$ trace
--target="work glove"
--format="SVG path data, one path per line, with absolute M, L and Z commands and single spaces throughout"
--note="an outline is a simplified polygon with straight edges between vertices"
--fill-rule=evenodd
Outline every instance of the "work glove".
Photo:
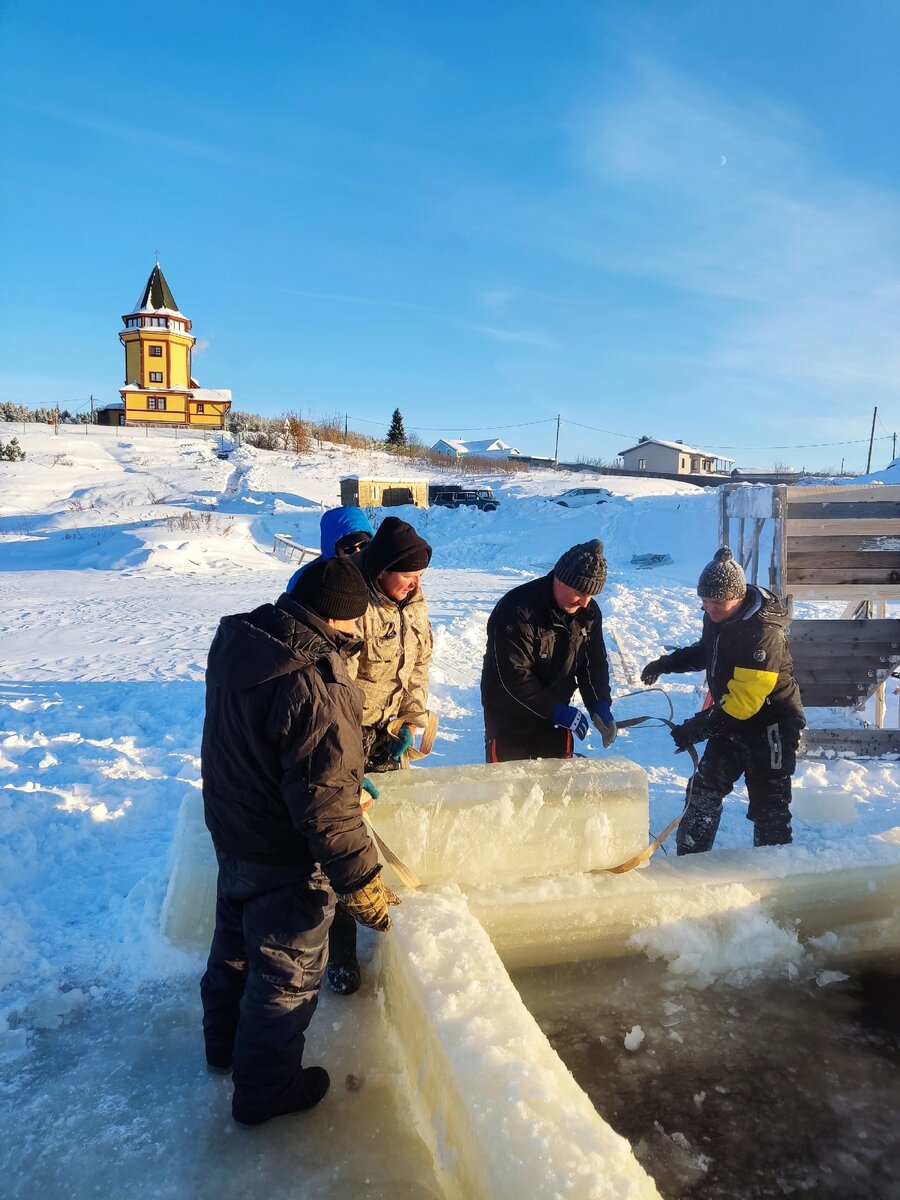
M 594 725 L 600 733 L 604 748 L 610 748 L 617 736 L 617 725 L 613 717 L 610 704 L 606 702 L 598 702 L 588 708 Z
M 351 915 L 358 923 L 379 931 L 388 931 L 392 925 L 388 907 L 401 904 L 400 898 L 382 882 L 380 870 L 367 884 L 347 894 L 340 894 L 339 898 Z
M 673 727 L 670 732 L 676 747 L 676 752 L 682 752 L 695 743 L 706 740 L 710 735 L 710 727 L 709 710 L 696 714 L 681 724 Z
M 555 726 L 569 729 L 579 740 L 584 740 L 588 730 L 588 723 L 586 715 L 574 706 L 558 703 L 555 707 L 551 718 Z
M 668 660 L 665 656 L 652 661 L 645 666 L 641 673 L 640 679 L 643 684 L 649 687 L 654 685 L 658 679 L 660 675 L 667 673 Z
M 361 788 L 370 796 L 373 801 L 379 799 L 379 790 L 368 777 L 364 777 L 362 783 Z
M 397 746 L 392 749 L 389 756 L 393 762 L 399 763 L 402 757 L 410 748 L 413 745 L 414 737 L 412 729 L 409 724 L 404 723 L 397 734 L 392 735 L 397 742 Z

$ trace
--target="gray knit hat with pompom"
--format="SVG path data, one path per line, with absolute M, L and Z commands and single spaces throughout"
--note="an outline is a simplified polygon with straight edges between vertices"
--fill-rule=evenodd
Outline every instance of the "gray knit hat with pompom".
M 742 599 L 746 592 L 746 580 L 741 566 L 734 560 L 732 552 L 728 547 L 722 547 L 716 552 L 713 561 L 706 565 L 700 575 L 697 587 L 698 594 L 702 599 L 717 600 Z
M 562 583 L 583 595 L 595 595 L 600 593 L 606 581 L 607 569 L 603 542 L 597 538 L 587 542 L 573 546 L 562 555 L 554 567 L 554 574 Z

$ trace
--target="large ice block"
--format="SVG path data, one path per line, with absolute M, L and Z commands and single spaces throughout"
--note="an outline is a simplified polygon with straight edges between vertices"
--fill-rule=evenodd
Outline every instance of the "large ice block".
M 471 913 L 483 924 L 504 962 L 512 968 L 641 953 L 648 929 L 664 940 L 665 929 L 686 922 L 723 924 L 723 929 L 741 929 L 740 916 L 754 909 L 804 940 L 846 930 L 893 932 L 893 945 L 900 948 L 900 832 L 899 828 L 884 834 L 819 844 L 815 850 L 794 846 L 732 850 L 653 861 L 645 868 L 622 875 L 592 874 L 473 888 L 467 892 Z
M 655 1200 L 660 1193 L 634 1156 L 628 1143 L 601 1118 L 550 1045 L 526 1008 L 485 932 L 469 912 L 463 895 L 453 887 L 437 893 L 407 893 L 390 934 L 378 942 L 378 959 L 388 1027 L 403 1062 L 412 1112 L 418 1131 L 432 1152 L 436 1175 L 448 1200 L 641 1200 Z
M 421 769 L 377 776 L 380 798 L 370 811 L 374 827 L 394 853 L 427 884 L 457 883 L 462 886 L 541 876 L 564 875 L 614 866 L 642 850 L 647 845 L 649 822 L 647 775 L 643 768 L 623 757 L 599 759 L 546 760 Z
M 599 760 L 549 760 L 410 770 L 376 776 L 381 797 L 370 810 L 374 827 L 392 851 L 428 885 L 454 882 L 464 887 L 481 883 L 574 873 L 616 865 L 646 847 L 649 826 L 647 777 L 643 768 L 621 757 Z M 168 890 L 163 908 L 162 931 L 177 946 L 207 944 L 213 929 L 216 866 L 199 793 L 186 794 L 179 814 Z

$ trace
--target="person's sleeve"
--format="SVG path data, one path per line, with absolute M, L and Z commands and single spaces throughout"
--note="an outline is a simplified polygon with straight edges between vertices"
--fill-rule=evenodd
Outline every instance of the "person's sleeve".
M 596 703 L 611 704 L 608 658 L 602 631 L 602 618 L 594 600 L 597 612 L 592 623 L 583 660 L 579 667 L 576 679 L 581 696 L 589 712 Z
M 423 728 L 427 710 L 429 691 L 429 669 L 433 652 L 433 637 L 431 625 L 426 614 L 423 625 L 419 625 L 416 630 L 417 651 L 416 659 L 410 679 L 401 701 L 399 719 Z
M 362 762 L 361 745 L 354 754 L 346 743 L 347 722 L 342 715 L 320 710 L 311 697 L 291 714 L 291 721 L 282 742 L 282 794 L 293 824 L 308 843 L 312 856 L 320 865 L 336 891 L 346 893 L 364 885 L 376 873 L 378 866 L 377 853 L 365 827 L 359 799 L 362 780 Z
M 498 612 L 495 618 L 492 633 L 488 643 L 488 651 L 493 657 L 493 665 L 501 691 L 508 697 L 511 708 L 520 707 L 550 722 L 559 699 L 542 685 L 534 673 L 533 640 L 532 629 L 516 609 L 511 612 Z
M 737 649 L 736 660 L 718 706 L 726 717 L 738 722 L 746 721 L 757 714 L 777 685 L 781 648 L 776 642 L 776 636 L 768 627 L 763 627 L 755 638 L 749 639 Z
M 704 645 L 702 640 L 690 646 L 677 649 L 662 657 L 660 661 L 665 663 L 664 673 L 687 673 L 706 669 L 706 657 Z

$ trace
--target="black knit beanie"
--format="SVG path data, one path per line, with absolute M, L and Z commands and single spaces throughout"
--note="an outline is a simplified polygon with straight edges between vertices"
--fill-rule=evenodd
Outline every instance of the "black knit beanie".
M 575 591 L 584 595 L 595 595 L 600 593 L 604 586 L 607 574 L 607 564 L 604 555 L 604 543 L 597 538 L 588 542 L 576 545 L 565 552 L 556 563 L 553 573 L 558 580 Z
M 746 583 L 744 573 L 739 563 L 734 560 L 732 552 L 728 547 L 723 547 L 716 551 L 713 561 L 705 566 L 698 580 L 697 593 L 703 599 L 715 600 L 742 599 L 746 592 Z
M 292 598 L 323 618 L 342 619 L 357 619 L 365 613 L 368 602 L 368 590 L 360 572 L 348 558 L 317 558 L 300 573 L 290 594 Z
M 432 554 L 432 548 L 415 530 L 410 524 L 396 517 L 388 517 L 383 520 L 365 551 L 365 567 L 370 580 L 375 581 L 384 571 L 411 572 L 423 570 L 428 567 Z

